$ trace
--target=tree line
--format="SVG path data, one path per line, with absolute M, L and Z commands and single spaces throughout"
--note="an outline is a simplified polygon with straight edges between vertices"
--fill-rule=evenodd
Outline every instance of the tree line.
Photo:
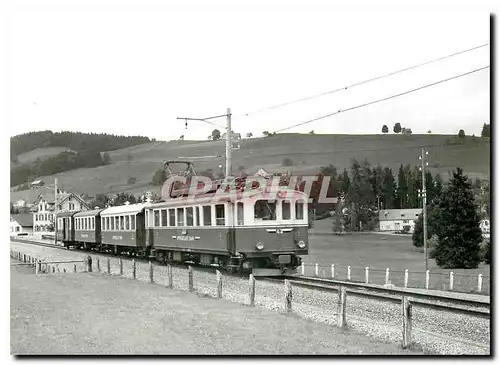
M 38 148 L 51 147 L 65 147 L 78 152 L 99 152 L 116 150 L 154 141 L 148 137 L 138 136 L 124 136 L 102 133 L 87 133 L 64 131 L 55 133 L 48 130 L 47 131 L 31 132 L 11 137 L 10 144 L 11 160 L 15 162 L 19 154 Z

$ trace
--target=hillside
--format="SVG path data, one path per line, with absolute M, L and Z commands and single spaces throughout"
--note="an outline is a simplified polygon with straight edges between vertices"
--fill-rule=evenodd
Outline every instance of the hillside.
M 466 137 L 461 143 L 455 136 L 443 135 L 319 135 L 281 134 L 272 137 L 254 138 L 241 141 L 239 149 L 233 151 L 233 172 L 237 172 L 239 166 L 245 166 L 247 173 L 254 173 L 259 167 L 269 171 L 288 170 L 295 174 L 316 174 L 321 166 L 331 164 L 341 171 L 345 168 L 349 169 L 352 159 L 362 160 L 367 159 L 373 165 L 378 164 L 392 168 L 395 174 L 400 164 L 417 165 L 422 144 L 429 150 L 429 168 L 433 174 L 440 173 L 445 181 L 448 177 L 448 172 L 461 166 L 470 178 L 487 177 L 490 173 L 490 138 Z M 53 184 L 54 177 L 58 177 L 58 182 L 64 189 L 93 196 L 98 193 L 115 194 L 121 192 L 130 192 L 137 195 L 149 190 L 158 193 L 161 187 L 151 185 L 152 174 L 167 160 L 184 159 L 191 157 L 225 155 L 225 141 L 175 141 L 147 143 L 109 152 L 111 160 L 109 165 L 73 170 L 41 178 L 48 184 Z M 223 158 L 193 159 L 197 172 L 210 168 L 218 172 L 218 165 L 225 163 Z M 23 198 L 32 200 L 37 192 L 30 190 L 11 193 L 11 201 Z M 283 168 L 282 163 L 286 156 L 293 161 L 293 166 Z M 129 177 L 136 177 L 136 182 L 128 186 L 127 181 Z M 42 188 L 39 192 L 49 192 Z

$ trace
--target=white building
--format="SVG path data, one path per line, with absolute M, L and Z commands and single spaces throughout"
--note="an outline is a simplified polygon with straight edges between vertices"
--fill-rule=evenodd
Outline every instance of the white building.
M 379 210 L 379 221 L 380 231 L 399 231 L 404 230 L 406 225 L 409 232 L 414 232 L 415 223 L 422 212 L 421 208 L 417 209 L 395 209 Z
M 41 193 L 35 201 L 32 209 L 33 215 L 33 231 L 36 233 L 43 233 L 53 231 L 54 213 L 54 196 L 50 194 L 50 199 L 44 197 Z M 73 193 L 62 192 L 58 194 L 58 203 L 57 212 L 78 211 L 90 209 L 85 201 L 79 196 Z
M 26 213 L 21 213 L 19 214 L 12 214 L 10 217 L 10 236 L 15 236 L 23 234 L 33 234 L 33 218 L 32 214 Z

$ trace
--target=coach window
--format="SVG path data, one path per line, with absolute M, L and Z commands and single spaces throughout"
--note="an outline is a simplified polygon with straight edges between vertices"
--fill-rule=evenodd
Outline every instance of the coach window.
M 192 226 L 194 225 L 193 208 L 194 207 L 187 207 L 186 210 L 186 225 L 188 226 Z
M 130 224 L 129 215 L 125 215 L 127 216 L 124 216 L 125 224 L 125 230 L 130 230 Z
M 120 230 L 124 230 L 124 216 L 120 216 Z
M 196 206 L 198 207 L 195 207 L 195 224 L 196 226 L 200 226 L 201 225 L 200 218 L 200 207 Z
M 154 210 L 154 227 L 159 227 L 160 225 L 160 211 L 158 210 Z
M 211 226 L 212 224 L 212 214 L 211 206 L 203 206 L 203 225 L 206 226 Z
M 164 227 L 168 226 L 168 218 L 167 211 L 168 210 L 165 209 L 161 210 L 161 226 Z
M 135 226 L 135 222 L 136 216 L 134 215 L 130 215 L 131 230 L 135 230 L 136 229 Z
M 219 205 L 215 205 L 216 221 L 216 225 L 219 226 L 224 226 L 225 224 L 225 205 L 223 204 L 217 204 Z
M 254 218 L 258 220 L 276 220 L 276 203 L 274 202 L 272 203 L 265 200 L 259 200 L 255 203 L 254 212 Z
M 291 218 L 291 206 L 290 202 L 286 201 L 282 201 L 282 219 L 285 220 L 290 220 Z
M 115 229 L 116 231 L 120 230 L 120 227 L 119 216 L 115 216 L 117 217 L 114 217 L 115 221 Z
M 240 225 L 244 225 L 244 205 L 242 202 L 238 202 L 237 205 L 237 224 Z
M 184 208 L 177 208 L 177 226 L 184 226 Z
M 176 225 L 175 220 L 175 209 L 168 209 L 169 221 L 169 226 L 174 226 Z
M 295 218 L 298 219 L 304 219 L 304 203 L 302 202 L 297 201 L 295 205 Z

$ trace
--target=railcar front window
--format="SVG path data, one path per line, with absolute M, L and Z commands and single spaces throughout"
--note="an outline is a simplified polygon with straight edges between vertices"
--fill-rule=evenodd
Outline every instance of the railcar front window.
M 296 206 L 295 204 L 296 209 L 295 213 L 296 219 L 304 219 L 304 203 L 302 202 L 296 202 Z
M 291 206 L 290 202 L 284 201 L 282 203 L 282 219 L 285 220 L 290 220 L 291 218 Z
M 169 214 L 169 226 L 174 226 L 176 225 L 175 220 L 175 211 L 174 209 L 170 209 L 168 210 Z
M 199 207 L 195 207 L 195 217 L 196 217 L 195 221 L 195 225 L 199 226 L 201 225 L 200 218 L 200 209 Z
M 187 207 L 186 210 L 186 225 L 189 226 L 193 226 L 194 224 L 193 207 Z
M 238 202 L 240 203 L 237 203 L 237 224 L 240 225 L 244 225 L 244 205 L 242 202 Z
M 274 202 L 272 203 L 265 200 L 259 200 L 255 203 L 254 214 L 255 219 L 260 220 L 276 220 L 276 203 Z
M 216 214 L 216 225 L 220 226 L 224 226 L 225 224 L 225 206 L 222 204 L 220 204 L 215 206 Z
M 160 212 L 159 210 L 155 210 L 154 213 L 154 227 L 159 227 L 160 225 Z
M 204 219 L 203 225 L 206 226 L 210 226 L 212 225 L 212 221 L 211 206 L 203 206 L 203 221 Z
M 168 218 L 167 211 L 168 210 L 164 209 L 162 210 L 161 211 L 161 225 L 162 227 L 166 227 L 168 224 Z
M 184 226 L 184 208 L 177 208 L 177 225 L 180 226 Z

